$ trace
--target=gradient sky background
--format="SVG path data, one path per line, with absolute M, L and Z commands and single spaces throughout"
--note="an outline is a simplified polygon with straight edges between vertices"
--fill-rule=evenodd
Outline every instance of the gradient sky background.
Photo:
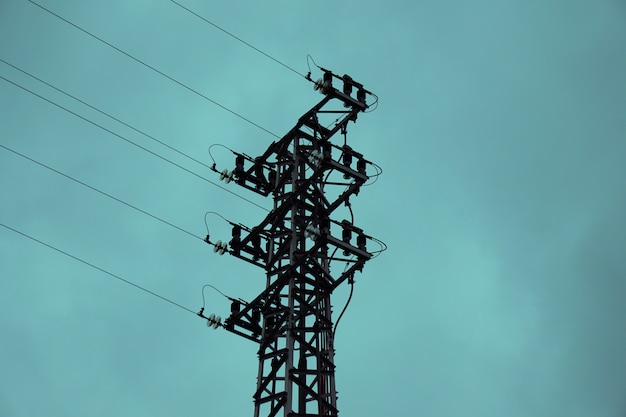
M 626 13 L 624 0 L 334 1 L 222 2 L 183 0 L 183 4 L 305 74 L 307 53 L 321 66 L 354 78 L 381 97 L 377 111 L 361 115 L 349 132 L 349 144 L 385 169 L 378 182 L 353 199 L 356 224 L 389 244 L 389 250 L 366 265 L 356 282 L 354 298 L 337 331 L 336 358 L 340 415 L 366 417 L 399 415 L 437 417 L 626 416 Z M 210 331 L 198 317 L 0 226 L 0 416 L 251 416 L 257 368 L 256 345 L 222 330 Z M 228 295 L 251 299 L 264 287 L 264 271 L 230 256 L 217 257 L 205 243 L 0 148 L 1 222 L 158 293 L 196 312 L 202 306 L 200 287 L 209 282 Z M 216 142 L 254 157 L 275 138 L 90 37 L 26 0 L 1 0 L 0 5 L 0 58 L 209 164 L 207 147 Z M 281 136 L 321 97 L 307 81 L 165 0 L 121 1 L 42 0 L 40 4 Z M 0 79 L 0 143 L 200 236 L 205 236 L 204 213 L 211 210 L 253 227 L 266 212 Z M 0 62 L 1 75 L 217 183 L 216 174 Z M 206 291 L 207 311 L 227 316 L 230 303 L 214 291 Z M 215 216 L 208 216 L 212 239 L 229 239 L 229 226 Z M 234 157 L 224 148 L 214 148 L 218 168 L 232 168 Z M 272 203 L 232 183 L 225 187 L 263 206 Z M 336 314 L 347 299 L 347 287 L 333 295 Z

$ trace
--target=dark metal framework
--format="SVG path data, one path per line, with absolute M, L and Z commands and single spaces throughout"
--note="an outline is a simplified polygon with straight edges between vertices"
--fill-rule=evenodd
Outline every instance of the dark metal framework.
M 294 417 L 337 416 L 332 313 L 330 295 L 345 280 L 352 281 L 354 276 L 373 255 L 367 249 L 368 236 L 355 226 L 349 198 L 357 194 L 370 177 L 371 163 L 347 145 L 347 126 L 350 121 L 355 122 L 359 113 L 367 110 L 366 95 L 371 94 L 348 76 L 338 77 L 325 69 L 324 78 L 314 84 L 324 95 L 321 101 L 303 115 L 295 126 L 281 139 L 271 144 L 261 156 L 254 158 L 235 152 L 235 170 L 220 175 L 264 196 L 273 195 L 274 207 L 258 226 L 251 228 L 232 222 L 232 238 L 228 244 L 214 244 L 217 248 L 266 270 L 266 288 L 251 302 L 232 299 L 231 314 L 222 325 L 225 329 L 260 344 L 257 388 L 254 394 L 255 417 L 283 415 Z M 334 221 L 330 215 L 341 206 L 349 208 L 350 220 Z M 333 79 L 343 82 L 342 92 L 333 87 Z M 330 139 L 342 135 L 343 144 L 332 143 Z M 354 88 L 357 97 L 351 96 Z

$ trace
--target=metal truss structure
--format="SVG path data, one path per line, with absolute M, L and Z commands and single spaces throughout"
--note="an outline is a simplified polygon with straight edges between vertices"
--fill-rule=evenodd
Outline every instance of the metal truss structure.
M 355 275 L 373 255 L 367 248 L 370 237 L 354 224 L 350 200 L 371 177 L 372 163 L 346 144 L 348 122 L 356 122 L 358 114 L 367 110 L 366 98 L 370 93 L 348 76 L 339 77 L 324 69 L 324 78 L 314 83 L 324 96 L 321 101 L 302 116 L 294 127 L 281 139 L 271 144 L 261 156 L 254 158 L 235 152 L 235 170 L 221 172 L 220 177 L 264 196 L 273 195 L 274 207 L 260 223 L 252 228 L 232 222 L 232 239 L 227 243 L 206 241 L 221 253 L 225 252 L 266 270 L 266 288 L 251 302 L 232 299 L 231 314 L 223 324 L 224 329 L 258 343 L 259 366 L 256 392 L 254 393 L 255 417 L 283 415 L 293 417 L 337 416 L 331 293 L 347 279 L 350 283 Z M 338 221 L 330 217 L 341 206 L 348 207 L 351 219 Z M 203 309 L 198 314 L 216 327 L 222 324 L 203 315 Z M 341 91 L 332 86 L 335 79 L 343 83 Z M 341 135 L 344 143 L 335 143 Z

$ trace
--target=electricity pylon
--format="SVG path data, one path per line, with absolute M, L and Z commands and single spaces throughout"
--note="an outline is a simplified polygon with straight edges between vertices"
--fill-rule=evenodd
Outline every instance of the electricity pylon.
M 260 224 L 251 228 L 232 222 L 232 238 L 228 243 L 207 241 L 221 254 L 226 252 L 266 270 L 266 288 L 251 302 L 231 298 L 231 314 L 222 325 L 225 329 L 259 344 L 259 363 L 257 385 L 254 395 L 255 417 L 282 415 L 292 417 L 337 416 L 331 293 L 346 280 L 352 282 L 355 274 L 373 254 L 367 251 L 367 240 L 374 239 L 355 226 L 350 201 L 371 176 L 372 164 L 346 144 L 348 122 L 355 122 L 359 113 L 367 110 L 366 98 L 370 93 L 348 76 L 339 77 L 322 68 L 325 76 L 314 85 L 324 96 L 321 101 L 302 116 L 294 127 L 281 139 L 271 144 L 261 156 L 254 158 L 235 152 L 235 169 L 222 171 L 220 177 L 264 196 L 273 195 L 274 207 Z M 347 206 L 351 220 L 336 221 L 330 217 L 340 206 Z M 212 316 L 205 317 L 202 310 L 198 314 L 215 327 L 222 324 Z M 337 144 L 330 141 L 338 132 L 343 138 L 343 143 Z M 341 91 L 333 86 L 333 79 L 344 83 Z

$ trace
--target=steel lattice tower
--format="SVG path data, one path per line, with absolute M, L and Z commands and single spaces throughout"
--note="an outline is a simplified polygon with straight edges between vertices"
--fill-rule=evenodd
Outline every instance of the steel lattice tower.
M 233 180 L 241 186 L 265 196 L 272 194 L 274 201 L 273 209 L 258 226 L 250 228 L 232 222 L 232 239 L 227 243 L 206 241 L 221 253 L 225 252 L 263 268 L 266 272 L 266 289 L 250 302 L 232 299 L 231 314 L 223 324 L 224 329 L 259 343 L 259 362 L 257 388 L 254 394 L 255 417 L 283 415 L 293 417 L 337 416 L 331 292 L 346 280 L 352 282 L 355 272 L 362 270 L 364 263 L 373 256 L 366 248 L 369 237 L 354 225 L 349 198 L 359 193 L 361 187 L 369 178 L 367 171 L 371 163 L 347 145 L 348 122 L 355 122 L 359 113 L 367 110 L 366 95 L 371 94 L 348 76 L 338 77 L 324 69 L 324 78 L 314 84 L 325 97 L 300 118 L 296 125 L 284 137 L 270 145 L 263 155 L 255 158 L 235 152 L 235 170 L 221 172 L 222 179 Z M 330 217 L 341 205 L 349 207 L 351 220 L 335 221 Z M 333 87 L 333 79 L 339 79 L 343 84 L 342 92 Z M 330 142 L 335 135 L 344 137 L 342 145 Z M 212 317 L 205 317 L 202 310 L 198 314 L 217 326 Z M 357 97 L 350 96 L 354 88 Z

